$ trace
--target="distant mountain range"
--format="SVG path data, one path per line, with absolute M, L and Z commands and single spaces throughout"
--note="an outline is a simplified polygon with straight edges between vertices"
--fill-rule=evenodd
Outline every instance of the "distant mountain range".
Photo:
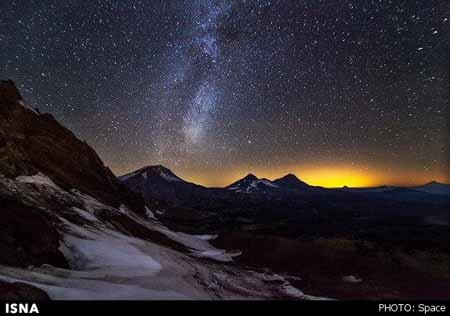
M 296 228 L 305 231 L 305 225 L 310 229 L 316 226 L 312 234 L 329 233 L 322 230 L 325 226 L 320 221 L 334 221 L 338 218 L 346 218 L 355 214 L 362 216 L 404 216 L 421 216 L 439 214 L 439 219 L 450 199 L 449 184 L 431 183 L 421 186 L 405 188 L 384 186 L 372 188 L 343 188 L 331 189 L 309 185 L 291 173 L 273 181 L 250 174 L 223 188 L 209 188 L 186 181 L 165 167 L 159 165 L 145 167 L 120 177 L 119 180 L 132 191 L 141 195 L 148 204 L 163 206 L 171 211 L 156 215 L 166 224 L 178 230 L 191 231 L 196 229 L 213 230 L 225 230 L 242 224 L 285 221 L 287 232 Z M 305 223 L 315 224 L 309 226 Z M 338 224 L 342 228 L 344 224 Z
M 271 181 L 265 178 L 257 178 L 254 174 L 249 174 L 241 179 L 233 183 L 226 187 L 228 190 L 232 190 L 236 192 L 247 193 L 264 193 L 271 192 L 273 193 L 280 190 L 306 190 L 312 188 L 311 186 L 300 180 L 293 174 L 289 174 L 281 178 Z
M 450 185 L 448 184 L 441 183 L 434 181 L 418 186 L 403 187 L 397 186 L 383 186 L 368 188 L 350 188 L 344 187 L 343 190 L 358 192 L 377 193 L 394 191 L 401 192 L 413 191 L 426 193 L 440 195 L 450 195 Z
M 186 181 L 176 175 L 169 169 L 160 165 L 148 166 L 117 178 L 135 192 L 139 192 L 147 199 L 157 198 L 162 200 L 174 202 L 192 198 L 210 197 L 213 195 L 224 194 L 224 189 L 239 194 L 262 194 L 271 195 L 284 194 L 322 190 L 340 190 L 348 192 L 370 193 L 403 192 L 420 192 L 441 195 L 450 195 L 450 185 L 436 182 L 432 182 L 419 186 L 406 187 L 386 186 L 363 188 L 348 188 L 348 187 L 329 189 L 309 185 L 293 174 L 289 174 L 272 181 L 265 178 L 259 178 L 253 174 L 249 174 L 242 178 L 223 188 L 207 188 L 203 186 Z

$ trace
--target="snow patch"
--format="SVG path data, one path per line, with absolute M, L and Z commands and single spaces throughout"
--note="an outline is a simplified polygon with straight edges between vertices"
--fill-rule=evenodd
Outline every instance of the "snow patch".
M 87 211 L 76 207 L 71 208 L 71 210 L 72 210 L 82 217 L 90 222 L 99 222 L 98 218 L 94 216 L 94 215 Z
M 362 282 L 362 279 L 360 278 L 358 278 L 352 275 L 346 275 L 348 276 L 343 276 L 342 279 L 344 282 L 353 283 L 358 283 Z
M 120 213 L 124 214 L 128 214 L 130 211 L 129 210 L 125 205 L 121 204 L 118 210 L 119 210 Z
M 233 190 L 236 192 L 246 193 L 250 193 L 255 192 L 261 189 L 262 186 L 272 188 L 279 188 L 279 186 L 274 184 L 268 180 L 266 179 L 257 179 L 259 180 L 254 180 L 248 183 L 239 183 L 235 185 L 228 188 L 229 190 Z
M 181 180 L 171 175 L 164 172 L 160 172 L 160 176 L 165 180 L 169 182 L 180 182 Z
M 85 209 L 91 212 L 92 212 L 99 209 L 104 209 L 113 210 L 111 211 L 118 210 L 114 208 L 106 205 L 102 203 L 90 195 L 84 194 L 75 189 L 70 192 L 75 196 L 80 200 L 81 200 L 83 204 Z
M 226 250 L 216 249 L 210 249 L 212 250 L 198 251 L 192 251 L 193 255 L 199 258 L 206 258 L 211 259 L 216 261 L 227 262 L 232 261 L 232 258 L 238 256 L 242 254 L 242 252 L 237 252 L 233 253 L 225 251 Z
M 279 186 L 274 184 L 269 181 L 265 179 L 261 179 L 256 181 L 258 183 L 256 184 L 261 184 L 267 186 L 275 188 L 278 188 Z
M 157 219 L 152 211 L 146 206 L 145 205 L 145 209 L 147 218 L 155 220 L 157 220 Z
M 21 183 L 29 183 L 38 185 L 42 185 L 51 187 L 58 190 L 61 190 L 50 178 L 45 175 L 41 173 L 31 176 L 18 176 L 15 180 Z
M 131 178 L 135 177 L 137 175 L 141 172 L 141 169 L 140 169 L 136 171 L 119 177 L 117 178 L 121 181 L 126 181 Z
M 218 235 L 216 234 L 214 235 L 193 235 L 193 237 L 203 240 L 213 240 L 218 238 Z
M 64 234 L 63 241 L 64 247 L 61 248 L 72 267 L 76 269 L 88 269 L 109 268 L 114 267 L 118 268 L 123 267 L 137 269 L 141 272 L 145 271 L 145 275 L 151 275 L 159 272 L 162 268 L 160 264 L 149 256 L 143 253 L 133 244 L 134 239 L 114 231 L 108 229 L 98 230 L 89 230 L 86 228 L 75 225 L 62 218 L 61 219 L 68 229 L 68 233 Z
M 304 298 L 304 296 L 305 296 L 303 292 L 289 284 L 290 283 L 287 283 L 283 284 L 282 288 L 285 293 L 290 296 L 298 298 Z
M 156 289 L 146 288 L 145 286 L 137 284 L 125 284 L 109 280 L 105 277 L 102 277 L 98 271 L 75 271 L 60 269 L 49 267 L 34 269 L 32 271 L 16 268 L 4 267 L 0 266 L 3 275 L 0 275 L 0 280 L 8 282 L 13 282 L 20 281 L 37 287 L 45 291 L 53 300 L 165 300 L 169 299 L 184 300 L 192 298 L 172 290 Z

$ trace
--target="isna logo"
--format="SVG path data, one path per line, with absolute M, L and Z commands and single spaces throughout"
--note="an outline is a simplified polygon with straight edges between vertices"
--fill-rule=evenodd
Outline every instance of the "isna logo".
M 8 314 L 39 314 L 39 310 L 37 304 L 35 303 L 6 303 L 5 308 L 5 313 Z

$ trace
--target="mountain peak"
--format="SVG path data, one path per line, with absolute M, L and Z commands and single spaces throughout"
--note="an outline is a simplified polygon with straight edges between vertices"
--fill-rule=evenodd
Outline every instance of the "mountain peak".
M 161 172 L 175 175 L 174 174 L 171 170 L 166 167 L 162 165 L 151 165 L 144 167 L 142 170 L 154 172 Z
M 250 173 L 248 174 L 243 178 L 240 180 L 253 180 L 251 181 L 255 180 L 259 180 L 258 179 L 254 174 Z
M 155 165 L 153 166 L 149 166 L 146 168 L 147 174 L 154 174 L 152 175 L 163 177 L 165 180 L 170 181 L 184 181 L 184 180 L 180 178 L 174 173 L 169 169 L 161 165 Z
M 161 165 L 150 165 L 141 168 L 133 172 L 126 174 L 122 176 L 118 177 L 120 181 L 126 181 L 137 176 L 141 176 L 145 178 L 150 177 L 163 179 L 163 180 L 172 182 L 175 181 L 181 181 L 186 182 L 176 175 L 169 169 Z
M 287 188 L 290 189 L 303 189 L 309 187 L 306 183 L 302 181 L 295 175 L 291 173 L 288 174 L 280 178 L 273 181 L 273 183 L 281 187 Z
M 278 186 L 274 184 L 269 180 L 265 178 L 259 178 L 252 174 L 248 174 L 248 175 L 241 179 L 236 181 L 225 188 L 239 192 L 251 193 L 258 192 L 265 192 L 268 190 L 272 190 L 278 188 Z
M 148 168 L 153 169 L 158 169 L 164 171 L 170 171 L 170 169 L 160 164 L 156 164 L 158 165 L 149 165 L 144 168 Z
M 13 80 L 9 79 L 10 80 L 1 80 L 0 83 L 0 98 L 5 101 L 10 102 L 16 102 L 14 101 L 22 100 L 22 97 Z
M 436 181 L 432 181 L 421 186 L 411 187 L 414 190 L 428 193 L 446 195 L 450 195 L 450 184 L 440 183 Z
M 450 184 L 442 183 L 434 180 L 429 182 L 428 182 L 422 185 L 420 185 L 413 188 L 418 188 L 435 187 L 450 187 Z
M 293 180 L 300 181 L 298 177 L 295 175 L 291 173 L 290 173 L 286 175 L 281 178 L 282 179 L 288 179 Z

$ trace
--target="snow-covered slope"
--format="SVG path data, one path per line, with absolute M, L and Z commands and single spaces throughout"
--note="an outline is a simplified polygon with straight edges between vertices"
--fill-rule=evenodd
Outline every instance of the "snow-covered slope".
M 262 274 L 228 265 L 239 252 L 230 253 L 213 247 L 208 242 L 217 236 L 202 235 L 198 236 L 172 231 L 153 218 L 143 218 L 123 206 L 117 208 L 107 205 L 91 196 L 82 193 L 76 190 L 64 190 L 43 174 L 32 176 L 20 176 L 15 179 L 0 177 L 0 191 L 4 198 L 14 198 L 25 201 L 29 205 L 39 208 L 42 213 L 54 217 L 56 221 L 55 225 L 62 236 L 59 249 L 67 260 L 70 268 L 59 268 L 49 265 L 25 268 L 0 266 L 0 280 L 8 282 L 24 282 L 43 290 L 53 299 L 256 299 L 279 298 L 307 298 L 300 290 L 294 291 L 288 281 L 270 283 L 266 279 L 270 274 Z

